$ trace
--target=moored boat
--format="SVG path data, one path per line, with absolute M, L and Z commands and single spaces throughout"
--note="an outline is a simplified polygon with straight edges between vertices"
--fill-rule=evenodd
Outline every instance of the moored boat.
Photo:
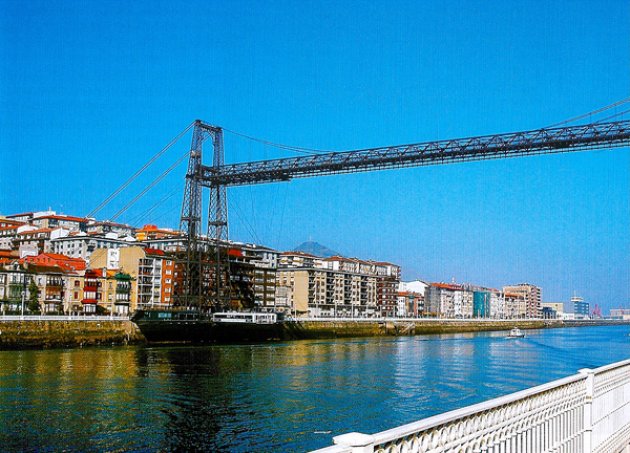
M 525 335 L 520 329 L 515 327 L 516 328 L 511 329 L 507 337 L 508 338 L 521 338 L 525 337 Z
M 148 341 L 158 343 L 195 343 L 254 342 L 276 340 L 282 338 L 282 327 L 275 313 L 250 313 L 244 312 L 204 313 L 194 310 L 140 310 L 133 314 L 132 320 L 138 327 Z

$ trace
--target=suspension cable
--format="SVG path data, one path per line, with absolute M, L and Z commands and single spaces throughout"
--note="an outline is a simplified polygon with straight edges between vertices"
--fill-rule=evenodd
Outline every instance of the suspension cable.
M 276 143 L 263 139 L 256 138 L 239 132 L 234 131 L 229 129 L 223 128 L 224 131 L 228 132 L 241 137 L 266 145 L 280 149 L 285 150 L 311 155 L 315 154 L 336 152 L 336 151 L 317 149 L 287 145 L 283 144 Z
M 630 97 L 629 97 L 609 105 L 581 115 L 566 120 L 546 127 L 544 129 L 552 128 L 557 127 L 579 120 L 587 117 L 593 115 L 603 112 L 610 109 L 624 104 L 630 101 Z
M 175 187 L 175 189 L 158 201 L 148 209 L 132 218 L 129 222 L 132 225 L 143 221 L 143 219 L 147 219 L 151 214 L 153 214 L 156 209 L 161 206 L 175 195 L 181 191 L 181 187 Z
M 598 124 L 612 119 L 630 112 L 630 109 L 627 109 L 627 110 L 616 113 L 600 120 L 595 123 L 596 124 Z
M 110 220 L 114 221 L 116 219 L 134 204 L 143 196 L 169 174 L 173 170 L 182 163 L 185 158 L 189 156 L 190 152 L 191 151 L 187 151 L 173 164 L 168 168 L 161 174 L 152 182 L 148 185 L 137 195 L 114 215 Z
M 85 217 L 91 217 L 100 211 L 114 198 L 118 195 L 136 179 L 141 174 L 160 157 L 183 136 L 192 128 L 195 122 L 192 122 L 181 132 L 175 137 L 161 150 L 152 157 L 124 183 L 112 193 Z

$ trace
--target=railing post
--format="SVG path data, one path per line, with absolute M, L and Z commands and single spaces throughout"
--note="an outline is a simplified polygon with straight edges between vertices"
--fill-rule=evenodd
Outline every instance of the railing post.
M 372 436 L 356 432 L 352 432 L 343 435 L 337 436 L 333 438 L 334 444 L 346 447 L 350 447 L 352 449 L 352 453 L 374 453 L 374 437 Z
M 585 384 L 586 388 L 586 394 L 583 414 L 584 418 L 583 423 L 583 427 L 584 431 L 583 436 L 583 453 L 592 453 L 592 432 L 593 428 L 592 419 L 592 406 L 594 390 L 594 370 L 587 368 L 578 370 L 579 373 L 586 376 Z

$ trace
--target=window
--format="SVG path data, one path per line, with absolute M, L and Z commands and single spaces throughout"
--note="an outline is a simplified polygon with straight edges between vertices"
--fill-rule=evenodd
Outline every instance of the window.
M 75 280 L 74 282 L 74 286 L 77 287 L 81 286 L 80 285 L 80 281 L 79 280 Z

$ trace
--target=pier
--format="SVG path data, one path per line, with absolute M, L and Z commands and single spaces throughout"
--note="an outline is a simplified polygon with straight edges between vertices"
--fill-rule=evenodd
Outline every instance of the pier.
M 312 453 L 383 453 L 406 452 L 428 453 L 449 452 L 490 453 L 533 453 L 542 452 L 565 453 L 613 453 L 630 451 L 630 359 L 594 369 L 581 369 L 577 374 L 528 389 L 370 435 L 355 432 L 334 436 L 334 446 L 316 450 Z

